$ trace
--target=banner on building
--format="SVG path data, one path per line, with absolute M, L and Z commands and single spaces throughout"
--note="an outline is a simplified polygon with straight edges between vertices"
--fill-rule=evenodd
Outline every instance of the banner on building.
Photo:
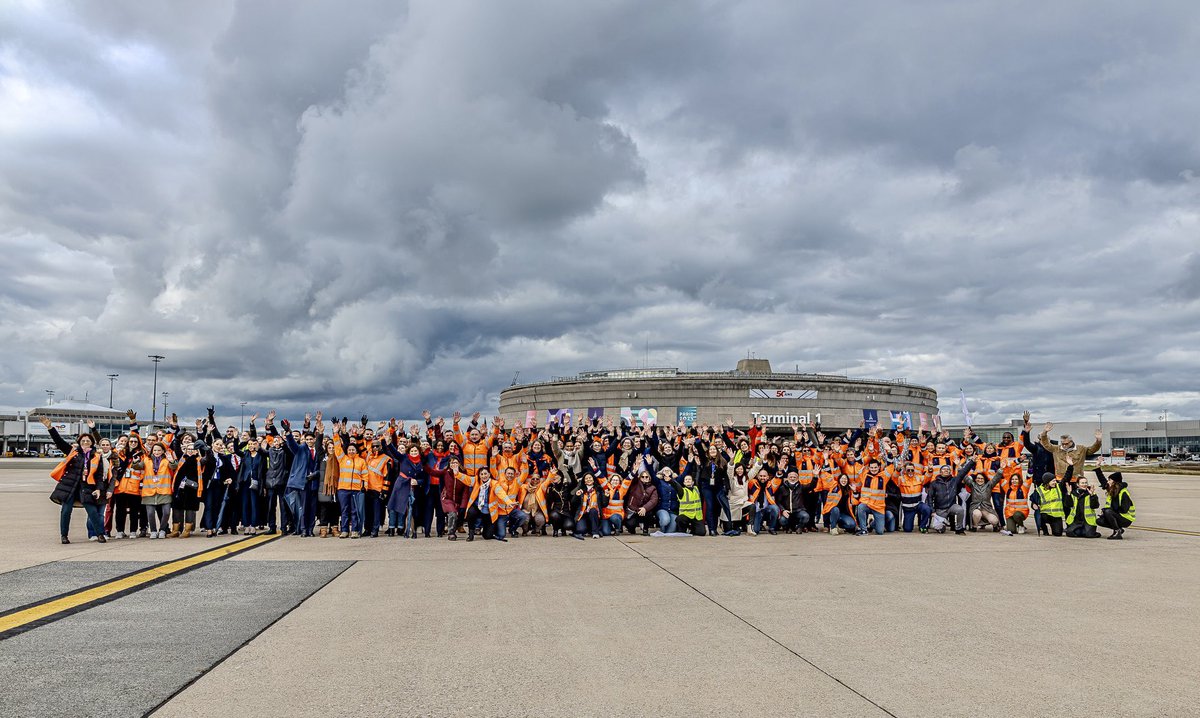
M 942 423 L 941 419 L 940 414 L 935 414 L 933 418 L 935 430 L 939 432 L 942 430 Z
M 622 421 L 632 426 L 645 425 L 657 425 L 657 409 L 652 407 L 621 407 L 621 414 Z
M 864 409 L 862 411 L 864 424 L 865 428 L 870 429 L 878 424 L 878 415 L 877 410 Z
M 533 428 L 536 423 L 536 417 L 537 413 L 536 410 L 529 410 L 526 412 L 525 427 L 528 428 Z
M 919 412 L 919 431 L 928 431 L 930 427 L 930 417 L 928 413 L 924 412 Z
M 572 418 L 572 413 L 571 409 L 549 409 L 547 412 L 547 425 L 555 423 L 562 425 L 570 425 Z
M 603 407 L 589 407 L 587 410 L 587 417 L 589 422 L 597 421 L 603 419 L 605 411 Z
M 889 411 L 890 424 L 893 430 L 911 430 L 912 426 L 911 413 L 906 411 Z
M 759 399 L 788 399 L 815 400 L 819 394 L 816 389 L 749 389 L 749 397 Z
M 683 423 L 685 426 L 690 427 L 696 424 L 698 417 L 698 407 L 678 407 L 677 412 L 678 421 Z

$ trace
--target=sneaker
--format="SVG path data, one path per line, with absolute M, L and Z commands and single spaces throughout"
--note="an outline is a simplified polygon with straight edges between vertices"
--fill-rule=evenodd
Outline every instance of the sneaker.
M 353 539 L 357 539 L 360 537 L 360 533 L 356 531 L 352 532 L 351 531 L 350 538 Z
M 840 529 L 836 527 L 834 527 L 830 529 L 829 530 L 830 535 L 837 535 L 840 533 Z
M 748 535 L 753 536 L 757 536 L 758 532 L 748 528 L 746 532 Z
M 597 539 L 601 537 L 597 534 L 592 534 L 592 536 L 590 536 L 594 539 Z
M 867 535 L 867 531 L 863 530 L 859 529 L 861 530 L 856 531 L 855 534 L 857 536 L 863 536 Z
M 1014 536 L 1013 532 L 1009 531 L 1006 529 L 1000 531 L 1001 534 L 1007 536 Z
M 168 533 L 164 530 L 160 530 L 158 533 L 158 538 L 163 539 L 167 538 L 166 537 L 166 533 Z
M 929 528 L 925 527 L 923 528 L 919 528 L 919 533 L 923 534 L 927 534 L 928 533 L 928 529 Z
M 956 536 L 957 535 L 965 535 L 965 533 L 966 533 L 964 529 L 959 529 L 955 531 Z
M 96 542 L 98 539 L 98 537 L 94 536 L 90 536 L 88 540 L 90 541 L 88 542 Z
M 99 535 L 99 536 L 95 538 L 98 543 L 106 543 L 107 539 L 104 535 Z
M 1025 534 L 1026 532 L 1024 525 L 1019 525 L 1018 528 L 1017 533 L 1020 534 Z
M 151 532 L 149 536 L 150 539 L 155 539 L 159 538 L 158 533 L 159 532 Z
M 67 536 L 62 536 L 61 539 L 61 544 L 70 544 L 70 542 Z
M 347 533 L 343 532 L 338 535 L 338 538 L 343 539 L 345 539 L 349 537 Z

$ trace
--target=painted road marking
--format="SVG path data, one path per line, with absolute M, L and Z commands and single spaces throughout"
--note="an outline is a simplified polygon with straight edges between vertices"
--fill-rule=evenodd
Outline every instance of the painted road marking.
M 0 615 L 0 641 L 45 624 L 140 590 L 180 574 L 245 551 L 279 538 L 279 533 L 249 537 L 178 559 L 172 560 L 119 577 L 8 611 Z
M 1132 525 L 1130 528 L 1140 530 L 1165 533 L 1181 535 L 1196 536 L 1200 536 L 1200 532 L 1153 527 Z

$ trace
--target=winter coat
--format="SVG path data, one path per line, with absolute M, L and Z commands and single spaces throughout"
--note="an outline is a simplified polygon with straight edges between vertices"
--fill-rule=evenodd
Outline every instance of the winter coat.
M 411 481 L 417 481 L 417 490 L 424 491 L 429 488 L 429 476 L 421 459 L 414 461 L 405 453 L 396 463 L 396 473 L 392 491 L 387 504 L 389 510 L 402 513 L 408 511 L 410 498 L 414 493 Z
M 790 513 L 796 513 L 805 509 L 804 497 L 807 492 L 804 484 L 798 481 L 794 484 L 784 480 L 777 489 L 775 495 L 775 500 L 781 512 L 786 511 Z
M 319 444 L 312 449 L 305 443 L 297 443 L 290 433 L 284 436 L 285 447 L 291 458 L 291 463 L 287 480 L 287 489 L 292 490 L 304 490 L 310 480 L 314 483 L 314 487 L 319 478 L 321 464 L 324 460 L 323 447 Z
M 635 480 L 632 485 L 626 498 L 626 514 L 636 514 L 639 509 L 645 509 L 646 515 L 652 515 L 660 503 L 657 489 L 653 481 L 644 483 L 640 480 Z
M 271 448 L 267 449 L 267 466 L 265 470 L 265 481 L 268 488 L 282 491 L 288 480 L 289 470 L 288 455 L 284 448 L 280 447 L 279 449 Z
M 258 492 L 265 488 L 265 482 L 267 458 L 263 452 L 252 453 L 247 451 L 242 453 L 237 482 L 241 490 L 251 490 Z
M 973 462 L 966 462 L 958 474 L 948 477 L 937 477 L 926 486 L 930 504 L 933 510 L 945 510 L 950 508 L 955 504 L 964 479 L 974 464 Z
M 658 495 L 658 504 L 657 509 L 666 511 L 671 514 L 677 514 L 679 509 L 678 495 L 672 484 L 656 477 L 653 481 Z
M 91 496 L 91 492 L 101 487 L 89 485 L 89 478 L 94 482 L 103 480 L 95 478 L 99 472 L 99 450 L 93 445 L 92 450 L 86 454 L 80 451 L 70 458 L 62 476 L 53 489 L 50 500 L 57 504 L 69 503 L 75 505 L 80 505 L 81 500 L 93 504 L 101 502 Z M 56 447 L 66 456 L 71 456 L 72 446 L 60 436 L 56 428 L 50 427 L 50 436 Z M 105 500 L 103 491 L 100 499 Z

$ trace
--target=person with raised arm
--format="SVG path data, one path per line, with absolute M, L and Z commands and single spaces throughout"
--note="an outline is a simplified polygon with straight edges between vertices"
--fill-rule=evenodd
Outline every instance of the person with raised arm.
M 1107 478 L 1098 466 L 1095 471 L 1101 486 L 1105 493 L 1105 501 L 1103 511 L 1097 519 L 1098 524 L 1113 531 L 1107 539 L 1122 540 L 1126 529 L 1133 524 L 1136 516 L 1135 504 L 1128 490 L 1128 486 L 1122 476 L 1121 472 L 1115 472 Z

